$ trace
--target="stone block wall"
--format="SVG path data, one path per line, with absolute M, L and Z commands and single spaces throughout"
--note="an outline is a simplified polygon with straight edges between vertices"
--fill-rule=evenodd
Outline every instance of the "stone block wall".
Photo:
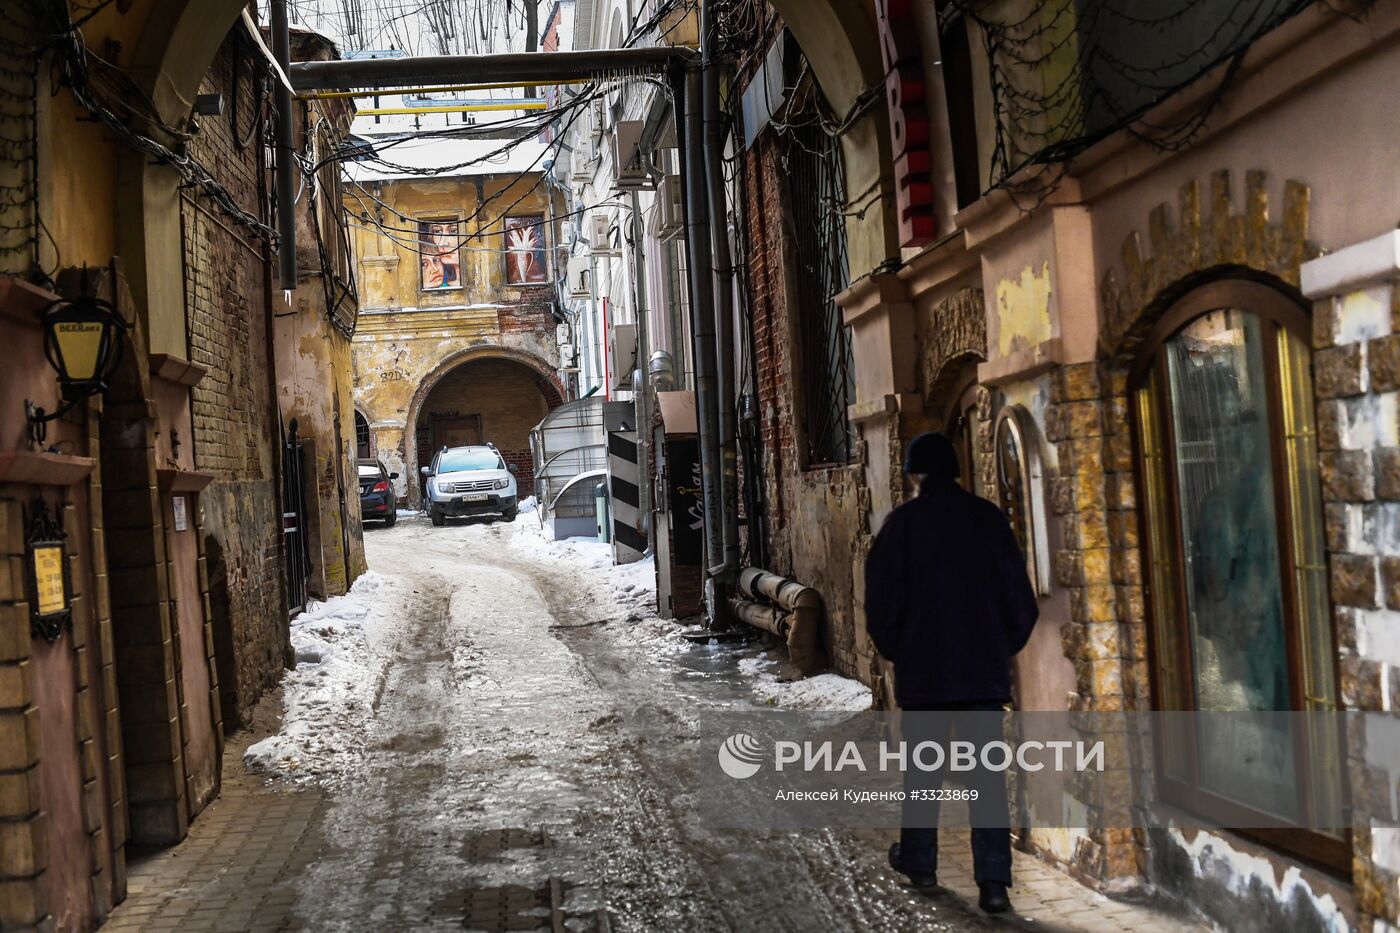
M 1343 293 L 1315 295 L 1313 315 L 1314 378 L 1330 584 L 1342 704 L 1346 709 L 1393 715 L 1400 707 L 1400 421 L 1400 336 L 1395 325 L 1400 318 L 1400 275 L 1385 281 L 1337 288 Z M 1400 833 L 1394 826 L 1394 763 L 1374 762 L 1364 734 L 1355 729 L 1348 742 L 1354 822 L 1353 885 L 1361 915 L 1395 923 L 1400 916 Z
M 1137 514 L 1134 500 L 1132 435 L 1127 406 L 1126 373 L 1107 365 L 1086 363 L 1060 367 L 1051 375 L 1051 405 L 1046 414 L 1046 440 L 1056 447 L 1057 469 L 1048 479 L 1050 507 L 1060 526 L 1061 539 L 1053 560 L 1056 585 L 1069 591 L 1070 615 L 1060 628 L 1061 645 L 1075 672 L 1075 690 L 1065 699 L 1068 710 L 1078 713 L 1137 711 L 1151 709 Z M 1081 876 L 1101 882 L 1138 878 L 1147 870 L 1147 840 L 1144 834 L 1126 829 L 1127 813 L 1116 811 L 1129 801 L 1126 768 L 1118 780 L 1112 776 L 1099 783 L 1096 794 L 1081 789 L 1080 799 L 1088 809 L 1089 832 L 1078 841 L 1070 869 Z M 1150 788 L 1137 788 L 1139 801 L 1149 800 Z M 1103 792 L 1118 787 L 1119 795 Z
M 236 725 L 266 689 L 275 684 L 285 663 L 288 639 L 281 552 L 281 491 L 277 483 L 280 436 L 272 395 L 266 266 L 259 246 L 234 233 L 194 192 L 182 200 L 187 328 L 191 361 L 208 371 L 192 392 L 195 469 L 215 474 L 214 482 L 199 496 L 225 724 Z M 190 144 L 191 153 L 210 169 L 244 209 L 256 215 L 262 210 L 264 184 L 259 167 L 260 146 L 256 140 L 242 148 L 227 117 L 206 117 Z M 234 88 L 234 56 L 244 54 L 236 41 L 225 41 L 201 86 L 201 92 L 253 99 L 252 65 L 245 63 L 237 69 L 239 85 Z

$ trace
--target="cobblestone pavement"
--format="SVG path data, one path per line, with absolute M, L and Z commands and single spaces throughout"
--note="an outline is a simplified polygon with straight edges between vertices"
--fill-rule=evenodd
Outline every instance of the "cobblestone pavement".
M 435 529 L 412 519 L 366 537 L 372 568 L 402 583 L 413 609 L 385 640 L 375 699 L 344 734 L 321 737 L 335 751 L 336 771 L 298 782 L 245 772 L 241 753 L 253 736 L 232 736 L 226 753 L 222 796 L 194 822 L 189 839 L 175 848 L 130 860 L 130 894 L 108 922 L 112 930 L 162 931 L 383 930 L 906 930 L 1185 931 L 1201 926 L 1145 905 L 1104 898 L 1027 855 L 1016 853 L 1015 917 L 990 918 L 976 910 L 966 832 L 944 833 L 939 875 L 946 888 L 930 898 L 914 893 L 883 862 L 892 834 L 872 832 L 728 833 L 694 825 L 677 812 L 667 782 L 674 776 L 666 743 L 641 739 L 614 726 L 620 714 L 649 702 L 683 709 L 736 703 L 747 687 L 722 652 L 679 653 L 658 659 L 599 623 L 589 608 L 614 594 L 531 553 L 513 552 L 510 535 L 490 525 Z

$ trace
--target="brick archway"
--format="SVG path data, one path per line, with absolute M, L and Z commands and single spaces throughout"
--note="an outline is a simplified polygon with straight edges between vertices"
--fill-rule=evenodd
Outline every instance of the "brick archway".
M 429 413 L 429 403 L 436 389 L 450 387 L 450 380 L 462 377 L 463 372 L 478 364 L 505 364 L 529 378 L 529 382 L 543 400 L 545 411 L 552 410 L 563 403 L 563 389 L 553 368 L 545 361 L 527 352 L 492 346 L 470 348 L 450 354 L 439 362 L 420 380 L 407 409 L 401 446 L 406 474 L 411 480 L 407 485 L 408 499 L 415 503 L 420 499 L 419 470 L 423 464 L 418 441 L 419 424 Z M 480 437 L 481 442 L 491 441 L 498 444 L 506 460 L 517 468 L 521 495 L 528 495 L 533 486 L 533 468 L 527 437 L 521 436 L 518 425 L 511 425 L 508 437 Z M 493 426 L 488 422 L 484 427 L 489 432 Z

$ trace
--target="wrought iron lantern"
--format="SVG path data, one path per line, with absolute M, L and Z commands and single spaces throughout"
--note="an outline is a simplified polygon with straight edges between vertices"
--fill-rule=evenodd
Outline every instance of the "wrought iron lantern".
M 54 413 L 46 413 L 43 408 L 25 402 L 32 437 L 38 442 L 43 440 L 45 423 L 60 417 L 85 398 L 106 391 L 108 381 L 120 363 L 122 351 L 122 337 L 127 325 L 115 308 L 103 299 L 88 296 L 52 302 L 42 315 L 44 347 L 47 359 L 58 374 L 64 404 Z

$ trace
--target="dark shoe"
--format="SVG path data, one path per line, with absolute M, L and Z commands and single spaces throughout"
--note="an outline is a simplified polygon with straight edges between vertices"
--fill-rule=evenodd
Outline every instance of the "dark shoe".
M 910 873 L 903 867 L 900 856 L 900 843 L 893 843 L 890 848 L 888 857 L 891 868 L 898 872 L 906 875 L 909 879 L 912 887 L 923 892 L 934 890 L 938 887 L 936 873 Z
M 1001 882 L 981 882 L 979 886 L 979 907 L 985 912 L 991 914 L 1003 913 L 1011 909 L 1011 905 L 1007 893 L 1008 885 Z

